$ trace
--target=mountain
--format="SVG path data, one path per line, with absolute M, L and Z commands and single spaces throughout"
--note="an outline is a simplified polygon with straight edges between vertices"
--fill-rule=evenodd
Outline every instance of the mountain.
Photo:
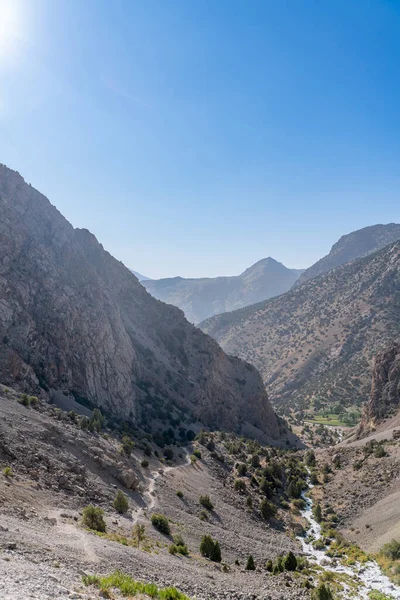
M 370 390 L 370 374 L 373 356 L 390 340 L 398 338 L 400 330 L 400 241 L 375 253 L 344 265 L 294 288 L 285 294 L 254 306 L 211 318 L 200 324 L 202 330 L 214 337 L 228 353 L 245 358 L 260 370 L 272 400 L 307 408 L 314 397 L 326 403 L 339 401 L 345 405 L 366 401 Z
M 363 257 L 380 249 L 400 239 L 400 224 L 391 223 L 389 224 L 380 224 L 367 227 L 355 231 L 341 237 L 332 247 L 329 253 L 303 272 L 297 281 L 295 285 L 300 285 L 313 278 L 328 272 L 333 269 L 352 260 Z
M 149 278 L 132 269 L 128 269 L 138 278 L 139 281 L 144 281 L 149 280 Z
M 376 356 L 373 369 L 370 399 L 365 408 L 360 430 L 367 430 L 375 426 L 385 419 L 398 413 L 400 406 L 400 343 L 392 342 L 388 347 Z
M 211 316 L 244 307 L 283 293 L 292 287 L 302 271 L 294 269 L 289 269 L 282 264 L 270 257 L 259 261 L 238 276 L 210 278 L 186 279 L 179 277 L 145 281 L 143 284 L 150 293 L 158 299 L 181 308 L 190 322 L 197 323 Z
M 182 312 L 153 298 L 122 263 L 113 258 L 87 229 L 74 229 L 46 198 L 23 180 L 19 173 L 0 165 L 0 304 L 0 382 L 31 392 L 49 394 L 53 389 L 71 395 L 81 402 L 99 407 L 114 416 L 134 423 L 145 422 L 154 413 L 170 419 L 177 414 L 183 423 L 196 419 L 209 426 L 243 431 L 248 423 L 249 432 L 257 433 L 254 427 L 273 437 L 279 437 L 278 422 L 269 402 L 261 379 L 254 367 L 224 353 L 215 341 L 187 322 Z

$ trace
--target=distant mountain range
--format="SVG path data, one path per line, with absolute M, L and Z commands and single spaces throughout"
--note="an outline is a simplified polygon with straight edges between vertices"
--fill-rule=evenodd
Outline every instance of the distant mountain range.
M 360 258 L 378 250 L 400 239 L 400 224 L 391 223 L 389 224 L 379 224 L 363 228 L 342 236 L 332 247 L 328 255 L 322 258 L 309 268 L 304 271 L 295 284 L 300 285 L 311 279 L 312 279 L 354 259 Z
M 145 281 L 149 279 L 149 278 L 132 269 L 128 269 L 138 278 L 139 281 Z
M 291 288 L 303 271 L 288 268 L 270 257 L 259 261 L 239 275 L 226 277 L 187 279 L 179 277 L 156 280 L 142 280 L 142 283 L 153 296 L 158 299 L 181 308 L 190 322 L 197 323 L 213 315 L 230 311 L 250 305 L 283 293 Z
M 400 334 L 400 240 L 364 258 L 354 260 L 295 287 L 283 295 L 247 308 L 213 317 L 200 324 L 201 329 L 215 338 L 228 353 L 242 357 L 256 366 L 261 372 L 272 400 L 292 406 L 307 408 L 314 397 L 326 403 L 341 402 L 345 405 L 367 401 L 370 388 L 370 375 L 374 354 L 379 351 L 392 339 L 398 339 Z M 360 246 L 361 251 L 365 251 L 365 246 Z

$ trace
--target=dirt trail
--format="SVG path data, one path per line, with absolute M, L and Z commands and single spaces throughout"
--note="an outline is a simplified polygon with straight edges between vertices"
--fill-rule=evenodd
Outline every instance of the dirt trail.
M 99 562 L 99 559 L 92 546 L 89 534 L 78 527 L 76 523 L 63 522 L 61 517 L 62 511 L 60 510 L 51 510 L 47 516 L 51 519 L 56 519 L 57 523 L 57 527 L 59 532 L 68 536 L 68 545 L 76 552 L 81 552 L 88 561 L 92 563 Z
M 184 468 L 190 465 L 190 458 L 188 450 L 184 450 L 185 455 L 184 457 L 184 461 L 182 464 L 175 466 L 167 466 L 151 472 L 151 474 L 148 480 L 149 484 L 147 489 L 144 493 L 144 497 L 148 499 L 146 506 L 139 508 L 132 516 L 134 525 L 143 517 L 146 510 L 152 510 L 156 506 L 157 500 L 155 490 L 156 483 L 160 476 L 164 476 L 168 472 Z

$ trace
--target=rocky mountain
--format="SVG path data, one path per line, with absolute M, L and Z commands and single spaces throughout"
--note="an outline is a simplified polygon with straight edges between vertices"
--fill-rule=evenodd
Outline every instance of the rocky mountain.
M 149 280 L 149 278 L 132 269 L 128 269 L 138 278 L 139 281 L 144 281 Z
M 303 272 L 297 281 L 295 285 L 300 285 L 311 279 L 327 272 L 349 261 L 365 256 L 378 250 L 400 239 L 400 224 L 392 223 L 388 224 L 380 224 L 367 227 L 355 231 L 341 237 L 332 247 L 329 253 Z
M 150 293 L 158 299 L 181 308 L 190 322 L 197 323 L 211 316 L 244 307 L 283 293 L 290 289 L 302 272 L 302 270 L 290 269 L 270 257 L 259 261 L 238 276 L 210 278 L 187 279 L 180 277 L 144 281 L 143 284 Z
M 294 288 L 285 294 L 254 306 L 214 317 L 200 324 L 201 328 L 220 342 L 226 351 L 252 362 L 261 372 L 272 400 L 308 408 L 313 397 L 325 402 L 341 402 L 345 405 L 364 402 L 369 396 L 371 366 L 375 354 L 391 339 L 397 339 L 400 333 L 400 241 L 368 256 L 349 263 Z
M 268 400 L 261 378 L 253 366 L 225 354 L 215 341 L 187 322 L 182 312 L 153 298 L 124 265 L 113 258 L 88 230 L 73 228 L 46 198 L 23 180 L 19 174 L 1 165 L 0 170 L 0 382 L 28 391 L 45 394 L 54 389 L 73 396 L 78 401 L 97 406 L 119 418 L 134 422 L 148 420 L 154 412 L 170 419 L 174 414 L 185 421 L 197 419 L 209 426 L 244 430 L 247 426 L 250 433 L 256 433 L 254 427 L 273 437 L 280 436 L 277 419 Z
M 384 419 L 394 415 L 399 411 L 400 407 L 400 343 L 392 342 L 388 347 L 377 355 L 374 362 L 370 399 L 365 408 L 365 409 L 360 429 L 365 430 L 375 426 Z

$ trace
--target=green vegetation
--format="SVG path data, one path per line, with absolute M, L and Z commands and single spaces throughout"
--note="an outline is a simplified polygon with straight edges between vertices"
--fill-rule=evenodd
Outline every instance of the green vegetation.
M 14 475 L 12 468 L 10 466 L 6 466 L 3 470 L 3 475 L 7 478 L 12 478 Z
M 168 535 L 170 534 L 170 526 L 167 518 L 164 514 L 154 513 L 151 518 L 151 522 L 154 527 L 163 534 Z
M 113 588 L 117 589 L 125 596 L 136 596 L 140 594 L 146 595 L 153 599 L 166 600 L 190 600 L 189 597 L 180 592 L 175 588 L 171 587 L 165 588 L 158 588 L 155 584 L 138 582 L 129 576 L 119 571 L 105 577 L 83 575 L 83 582 L 85 586 L 94 585 L 99 588 L 104 593 Z
M 34 408 L 37 408 L 39 401 L 37 397 L 35 396 L 30 396 L 29 399 L 29 405 Z
M 116 511 L 121 514 L 125 514 L 127 511 L 129 506 L 127 497 L 126 496 L 121 490 L 118 490 L 113 504 Z
M 234 487 L 235 491 L 244 492 L 246 491 L 246 484 L 244 480 L 242 479 L 236 479 L 234 485 Z
M 139 550 L 141 542 L 144 541 L 145 537 L 145 526 L 142 524 L 136 523 L 133 528 L 132 532 L 132 536 L 133 540 L 136 542 L 136 546 Z
M 246 566 L 246 570 L 255 570 L 255 564 L 254 559 L 252 555 L 249 555 L 248 559 L 247 560 Z
M 22 394 L 18 400 L 19 403 L 26 407 L 29 407 L 30 404 L 28 395 L 24 393 L 25 394 Z
M 214 541 L 210 535 L 204 535 L 201 541 L 200 548 L 200 552 L 204 557 L 208 558 L 212 561 L 217 562 L 221 562 L 221 552 L 220 547 L 218 541 Z
M 134 442 L 129 436 L 125 435 L 122 438 L 121 448 L 121 452 L 125 454 L 127 457 L 131 456 L 131 453 L 134 447 Z
M 276 506 L 271 502 L 270 502 L 264 498 L 261 502 L 260 506 L 260 510 L 262 518 L 266 520 L 270 519 L 272 517 L 276 514 Z
M 89 505 L 83 509 L 83 524 L 90 529 L 101 532 L 106 532 L 106 525 L 104 519 L 104 514 L 103 510 L 99 507 L 94 507 L 93 505 Z
M 333 596 L 329 586 L 325 585 L 326 584 L 322 582 L 320 583 L 319 583 L 318 587 L 313 590 L 312 595 L 312 600 L 333 600 Z
M 177 490 L 176 495 L 181 499 L 183 499 L 184 495 L 182 491 L 181 490 Z
M 214 510 L 214 506 L 210 499 L 211 498 L 207 495 L 201 495 L 199 499 L 200 504 L 205 508 L 210 511 Z

